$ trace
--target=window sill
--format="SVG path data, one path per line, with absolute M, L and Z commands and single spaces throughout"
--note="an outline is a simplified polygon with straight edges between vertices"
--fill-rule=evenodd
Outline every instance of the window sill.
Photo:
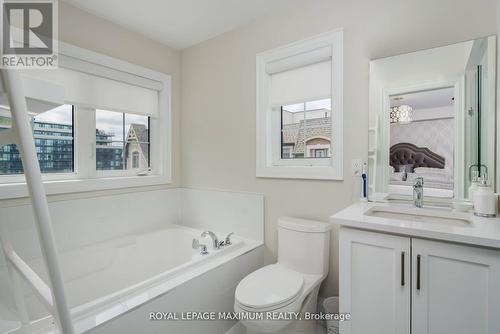
M 55 180 L 45 180 L 44 184 L 47 195 L 52 195 L 70 193 L 89 192 L 94 191 L 118 189 L 144 186 L 163 185 L 169 184 L 173 181 L 168 177 L 161 175 L 148 175 L 144 176 L 109 177 L 92 179 L 77 179 Z M 0 184 L 0 200 L 28 197 L 29 195 L 27 186 L 25 182 L 18 183 Z
M 298 179 L 325 180 L 343 180 L 342 172 L 335 169 L 331 166 L 270 166 L 268 167 L 257 168 L 256 176 L 260 178 L 275 178 Z

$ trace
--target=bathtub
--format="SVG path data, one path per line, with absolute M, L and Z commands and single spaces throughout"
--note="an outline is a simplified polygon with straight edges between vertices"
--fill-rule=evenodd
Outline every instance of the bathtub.
M 152 321 L 149 317 L 150 312 L 166 312 L 197 311 L 204 303 L 206 310 L 232 311 L 232 295 L 239 280 L 262 265 L 262 251 L 258 249 L 262 242 L 246 239 L 237 235 L 232 235 L 232 245 L 225 246 L 218 250 L 212 249 L 211 238 L 200 238 L 201 230 L 168 223 L 164 228 L 126 236 L 65 251 L 60 253 L 60 260 L 65 283 L 66 293 L 71 310 L 76 332 L 101 333 L 152 333 L 161 330 L 166 333 L 182 330 L 183 333 L 198 332 L 200 324 L 196 322 Z M 23 289 L 30 319 L 39 319 L 31 325 L 34 332 L 40 329 L 47 333 L 54 329 L 52 319 L 28 287 L 24 285 Z M 231 323 L 211 322 L 208 327 L 204 323 L 203 333 L 221 334 L 232 325 Z M 47 277 L 41 259 L 26 260 L 30 266 L 47 282 Z M 191 247 L 193 238 L 197 238 L 208 247 L 209 254 L 201 255 L 199 250 L 195 250 Z M 231 231 L 214 231 L 221 240 Z M 3 333 L 21 333 L 20 329 L 7 330 Z M 198 290 L 197 295 L 187 296 Z M 17 324 L 10 319 L 11 326 Z M 217 287 L 222 290 L 218 294 Z M 135 325 L 138 329 L 132 330 Z M 9 309 L 8 305 L 2 307 Z

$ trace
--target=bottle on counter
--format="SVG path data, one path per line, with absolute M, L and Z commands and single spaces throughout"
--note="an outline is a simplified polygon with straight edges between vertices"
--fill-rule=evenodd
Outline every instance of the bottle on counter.
M 493 187 L 488 184 L 487 177 L 483 176 L 477 185 L 477 190 L 475 190 L 473 195 L 474 201 L 474 215 L 482 217 L 496 217 L 497 213 L 498 195 L 494 193 Z

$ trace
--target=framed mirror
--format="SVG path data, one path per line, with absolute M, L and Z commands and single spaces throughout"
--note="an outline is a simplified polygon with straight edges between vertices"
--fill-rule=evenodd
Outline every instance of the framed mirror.
M 413 192 L 413 185 L 417 177 L 423 177 L 426 201 L 445 202 L 468 199 L 468 191 L 472 178 L 484 178 L 495 185 L 495 132 L 496 36 L 483 38 L 451 45 L 370 61 L 369 145 L 368 160 L 368 181 L 369 199 L 373 201 L 396 200 L 411 200 Z

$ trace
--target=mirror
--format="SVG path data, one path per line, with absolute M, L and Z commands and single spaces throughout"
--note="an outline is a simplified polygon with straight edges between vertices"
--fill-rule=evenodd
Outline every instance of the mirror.
M 397 199 L 410 200 L 413 194 L 413 184 L 417 177 L 423 177 L 426 201 L 448 202 L 454 199 L 461 200 L 468 199 L 468 190 L 473 177 L 485 177 L 494 186 L 495 158 L 495 129 L 496 37 L 492 36 L 476 40 L 370 61 L 370 83 L 368 177 L 369 199 L 373 201 Z

